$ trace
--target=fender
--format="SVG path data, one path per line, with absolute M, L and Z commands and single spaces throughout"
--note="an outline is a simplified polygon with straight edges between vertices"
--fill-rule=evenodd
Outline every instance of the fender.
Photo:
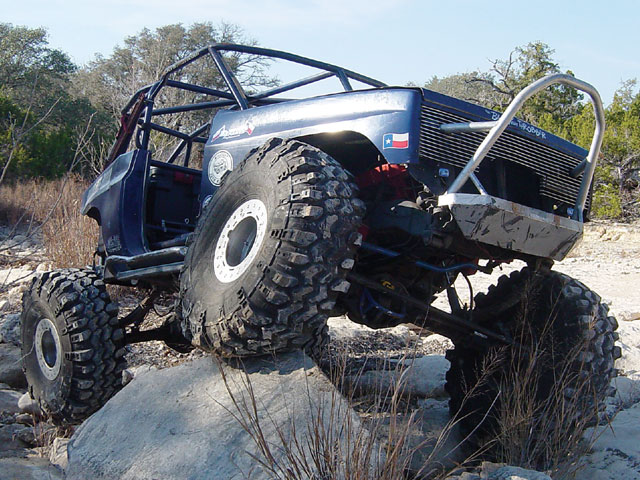
M 202 199 L 214 193 L 220 181 L 220 170 L 239 164 L 253 149 L 262 145 L 270 138 L 274 137 L 299 139 L 324 150 L 354 173 L 365 166 L 377 163 L 407 164 L 418 161 L 421 93 L 418 89 L 404 88 L 384 88 L 342 93 L 264 106 L 241 111 L 233 110 L 224 110 L 217 113 L 212 123 L 210 136 L 205 146 L 202 183 Z M 384 144 L 385 135 L 394 135 L 406 136 L 407 143 L 395 147 Z M 371 159 L 358 158 L 349 160 L 345 154 L 349 149 L 349 143 L 355 152 L 365 151 Z M 335 137 L 344 137 L 345 142 L 337 142 Z M 329 144 L 333 145 L 333 151 L 327 151 Z M 343 145 L 336 149 L 337 144 Z

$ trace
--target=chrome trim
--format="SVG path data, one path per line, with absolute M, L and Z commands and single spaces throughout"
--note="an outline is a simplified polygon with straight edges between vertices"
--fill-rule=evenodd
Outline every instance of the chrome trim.
M 439 128 L 445 133 L 466 133 L 480 131 L 488 131 L 495 126 L 496 122 L 494 121 L 489 121 L 485 122 L 468 122 L 456 123 L 442 124 Z

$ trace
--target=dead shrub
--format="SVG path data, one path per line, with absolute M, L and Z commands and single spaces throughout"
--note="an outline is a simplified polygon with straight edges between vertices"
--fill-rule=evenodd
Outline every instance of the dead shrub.
M 35 179 L 0 185 L 0 220 L 10 226 L 14 235 L 19 233 L 27 237 L 41 239 L 47 256 L 54 268 L 75 267 L 83 267 L 91 263 L 93 254 L 97 245 L 98 229 L 96 222 L 80 213 L 82 195 L 89 182 L 79 176 L 71 174 L 60 179 L 47 181 Z
M 552 333 L 552 326 L 556 319 L 550 317 L 541 331 L 532 336 L 524 321 L 521 331 L 514 336 L 521 342 L 521 347 L 505 347 L 496 350 L 493 359 L 482 369 L 498 369 L 500 373 L 494 401 L 495 410 L 488 414 L 490 418 L 488 431 L 483 432 L 480 448 L 487 452 L 486 458 L 494 462 L 507 464 L 529 469 L 548 471 L 553 478 L 573 478 L 582 466 L 582 457 L 587 453 L 601 431 L 588 429 L 599 423 L 602 400 L 594 385 L 583 367 L 583 354 L 588 349 L 589 339 L 582 338 L 566 352 L 566 346 L 559 344 L 560 340 Z M 514 348 L 515 352 L 507 352 L 507 348 Z M 488 377 L 498 378 L 489 372 Z M 471 394 L 469 401 L 474 402 Z
M 258 454 L 250 454 L 272 480 L 396 480 L 404 478 L 444 479 L 455 470 L 474 464 L 480 456 L 480 451 L 468 455 L 463 461 L 442 463 L 465 442 L 458 437 L 458 418 L 452 418 L 441 430 L 415 440 L 420 429 L 420 421 L 410 403 L 406 385 L 407 373 L 411 369 L 410 352 L 403 358 L 394 362 L 391 372 L 396 380 L 394 384 L 381 384 L 367 400 L 367 406 L 356 398 L 357 382 L 352 371 L 347 368 L 349 357 L 348 350 L 334 356 L 329 373 L 330 382 L 337 387 L 321 402 L 311 396 L 307 398 L 311 420 L 304 430 L 289 430 L 294 421 L 287 425 L 278 425 L 264 412 L 262 399 L 256 397 L 248 375 L 244 376 L 240 384 L 224 374 L 224 365 L 220 360 L 220 369 L 234 407 L 229 412 L 252 438 Z M 276 442 L 265 437 L 264 431 L 276 429 Z M 414 456 L 420 452 L 418 459 L 420 463 L 416 464 Z

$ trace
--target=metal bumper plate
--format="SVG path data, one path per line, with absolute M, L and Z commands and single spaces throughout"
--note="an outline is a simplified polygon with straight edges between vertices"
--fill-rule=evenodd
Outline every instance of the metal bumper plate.
M 463 235 L 468 239 L 535 256 L 562 260 L 582 237 L 583 223 L 488 195 L 455 193 L 439 196 L 439 205 L 448 207 Z

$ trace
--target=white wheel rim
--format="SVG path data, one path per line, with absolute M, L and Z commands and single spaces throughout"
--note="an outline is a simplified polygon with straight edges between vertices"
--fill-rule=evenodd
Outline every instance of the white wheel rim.
M 223 227 L 215 248 L 214 257 L 214 272 L 217 279 L 223 283 L 229 283 L 238 279 L 249 267 L 253 262 L 259 251 L 265 236 L 267 225 L 267 209 L 263 202 L 257 199 L 253 199 L 245 202 L 234 211 Z
M 62 359 L 62 348 L 58 332 L 53 322 L 47 318 L 43 318 L 39 320 L 36 328 L 34 344 L 38 363 L 43 374 L 49 380 L 54 380 L 58 375 L 61 367 Z

